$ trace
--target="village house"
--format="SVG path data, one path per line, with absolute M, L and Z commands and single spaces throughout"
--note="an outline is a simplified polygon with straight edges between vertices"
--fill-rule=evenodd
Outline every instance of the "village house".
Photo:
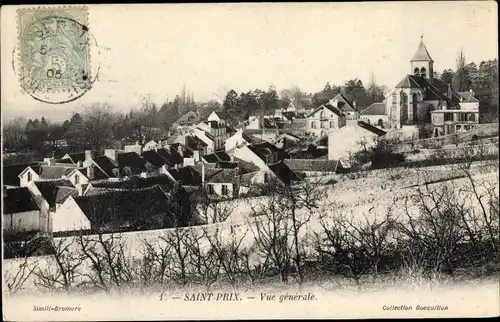
M 204 121 L 199 123 L 198 123 L 197 127 L 194 131 L 195 135 L 197 136 L 208 145 L 213 143 L 212 152 L 220 150 L 224 148 L 224 143 L 227 138 L 226 130 L 227 130 L 225 122 L 221 121 Z
M 297 136 L 290 133 L 284 132 L 280 132 L 280 133 L 277 138 L 273 143 L 274 145 L 280 149 L 286 149 L 290 148 L 294 146 L 301 141 L 301 138 Z
M 357 120 L 359 116 L 359 112 L 356 107 L 356 103 L 354 102 L 351 103 L 343 94 L 339 93 L 327 103 L 341 110 L 346 117 L 347 120 Z
M 173 217 L 173 208 L 167 196 L 160 187 L 154 186 L 149 188 L 130 190 L 120 190 L 110 189 L 101 193 L 92 194 L 87 196 L 72 196 L 67 199 L 53 218 L 53 232 L 85 230 L 91 230 L 112 231 L 117 229 L 136 230 L 145 230 L 167 228 L 172 227 L 175 220 Z
M 460 101 L 459 105 L 461 110 L 475 111 L 479 111 L 479 100 L 475 97 L 474 96 L 474 92 L 471 88 L 470 91 L 466 92 L 458 92 L 458 93 L 460 97 Z
M 3 189 L 2 207 L 3 213 L 3 230 L 8 233 L 28 232 L 35 231 L 41 231 L 40 222 L 40 209 L 29 189 L 25 187 L 13 188 L 4 188 Z
M 363 110 L 359 113 L 359 120 L 364 121 L 375 126 L 382 128 L 386 127 L 388 124 L 388 117 L 386 113 L 386 103 L 373 103 L 367 108 Z
M 338 108 L 328 103 L 318 107 L 311 112 L 306 118 L 307 122 L 306 125 L 306 134 L 312 135 L 314 137 L 321 137 L 327 134 L 330 130 L 338 129 L 346 125 L 346 117 L 342 111 Z
M 433 127 L 433 136 L 438 137 L 436 136 L 447 135 L 465 131 L 469 131 L 474 128 L 475 125 L 479 123 L 479 110 L 446 109 L 441 110 L 435 110 L 431 112 L 431 119 Z
M 201 176 L 202 180 L 202 184 L 205 190 L 209 196 L 216 196 L 224 198 L 232 198 L 238 196 L 238 191 L 236 181 L 239 174 L 239 169 L 230 169 L 210 168 L 202 167 L 202 171 Z
M 355 124 L 349 123 L 348 125 L 342 128 L 337 131 L 333 131 L 328 134 L 328 160 L 338 160 L 345 167 L 350 167 L 350 162 L 352 155 L 367 148 L 374 146 L 379 138 L 387 133 L 386 132 L 374 126 L 362 121 L 359 121 Z
M 18 175 L 20 182 L 19 186 L 23 187 L 27 185 L 32 181 L 55 180 L 59 179 L 64 178 L 71 174 L 72 176 L 77 175 L 77 172 L 73 172 L 73 170 L 78 169 L 78 175 L 81 175 L 84 168 L 79 160 L 79 164 L 67 164 L 55 163 L 53 159 L 46 158 L 42 164 L 36 165 L 31 165 L 27 167 Z M 81 179 L 86 180 L 85 177 Z

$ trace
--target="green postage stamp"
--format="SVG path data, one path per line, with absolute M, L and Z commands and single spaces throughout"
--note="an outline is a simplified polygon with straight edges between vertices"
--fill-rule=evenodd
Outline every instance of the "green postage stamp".
M 19 71 L 20 83 L 23 90 L 34 98 L 47 103 L 62 103 L 74 100 L 81 96 L 91 88 L 90 41 L 87 6 L 59 6 L 57 7 L 44 7 L 21 9 L 17 10 L 18 25 Z

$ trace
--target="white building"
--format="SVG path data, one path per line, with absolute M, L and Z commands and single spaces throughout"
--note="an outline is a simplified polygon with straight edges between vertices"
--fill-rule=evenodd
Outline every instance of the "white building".
M 344 127 L 346 124 L 346 117 L 342 111 L 338 108 L 328 103 L 318 107 L 309 114 L 306 118 L 306 133 L 308 133 L 314 137 L 321 137 L 325 135 L 330 131 L 334 129 L 338 129 Z

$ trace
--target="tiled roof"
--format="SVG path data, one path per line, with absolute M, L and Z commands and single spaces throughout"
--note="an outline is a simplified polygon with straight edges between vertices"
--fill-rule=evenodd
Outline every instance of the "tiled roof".
M 15 186 L 19 186 L 20 184 L 19 174 L 22 172 L 29 166 L 32 168 L 34 168 L 36 173 L 40 172 L 36 169 L 38 169 L 40 163 L 36 162 L 37 163 L 30 163 L 13 165 L 5 166 L 2 167 L 2 172 L 3 184 L 6 185 Z
M 94 171 L 95 173 L 95 178 L 103 178 L 101 179 L 108 177 L 115 177 L 115 174 L 113 173 L 113 169 L 118 167 L 112 160 L 105 156 L 98 156 L 93 158 L 94 161 L 101 170 L 99 171 Z M 103 171 L 105 175 L 102 176 L 98 174 Z
M 388 133 L 370 124 L 363 121 L 358 121 L 358 126 L 359 126 L 379 136 L 386 135 L 384 134 Z
M 197 113 L 193 111 L 188 111 L 177 119 L 174 123 L 178 123 L 179 124 L 185 122 L 192 123 L 190 124 L 197 122 L 198 118 L 199 117 Z
M 287 159 L 283 162 L 293 171 L 312 171 L 331 172 L 335 172 L 339 161 L 333 160 L 329 160 L 307 159 Z
M 205 171 L 205 182 L 218 183 L 231 183 L 235 182 L 235 180 L 239 173 L 239 169 L 230 169 L 210 168 L 206 168 Z
M 6 189 L 5 194 L 3 194 L 3 202 L 2 202 L 4 214 L 10 214 L 24 212 L 40 210 L 31 193 L 29 189 L 25 187 L 19 188 L 12 188 Z
M 169 225 L 165 225 L 164 219 L 168 220 L 172 219 L 172 206 L 168 198 L 159 186 L 155 186 L 149 188 L 134 190 L 110 190 L 99 194 L 95 194 L 88 196 L 79 196 L 74 198 L 75 201 L 91 223 L 92 229 L 113 226 L 124 226 L 133 227 L 138 229 L 151 228 L 162 228 Z
M 175 143 L 180 139 L 182 138 L 182 135 L 179 134 L 175 134 L 166 139 L 167 143 L 167 144 L 171 144 Z
M 230 156 L 225 152 L 221 151 L 214 153 L 202 156 L 202 157 L 206 162 L 211 163 L 222 162 L 231 160 Z
M 69 175 L 73 170 L 77 169 L 76 165 L 61 166 L 57 165 L 56 166 L 52 165 L 41 165 L 38 173 L 41 179 L 60 179 L 64 176 Z
M 427 89 L 426 93 L 426 97 L 424 97 L 424 100 L 440 100 L 447 101 L 448 99 L 437 87 L 432 84 L 425 78 L 421 76 L 411 75 L 407 75 L 394 87 L 399 88 L 409 88 L 422 89 L 426 88 Z
M 356 110 L 353 105 L 353 103 L 348 100 L 342 93 L 338 93 L 333 99 L 336 99 L 339 103 L 343 103 L 344 104 L 339 104 L 339 109 L 340 107 L 341 111 L 354 111 Z
M 134 152 L 124 152 L 126 153 L 122 153 L 118 154 L 117 158 L 117 162 L 120 169 L 122 169 L 126 167 L 130 167 L 133 173 L 139 173 L 145 170 L 146 170 L 145 164 L 147 162 L 136 153 Z
M 309 117 L 313 115 L 321 109 L 326 108 L 332 112 L 339 116 L 341 116 L 343 115 L 342 111 L 338 108 L 333 106 L 332 105 L 327 103 L 320 106 L 315 109 L 310 113 L 306 116 Z
M 170 166 L 174 166 L 176 164 L 181 164 L 183 163 L 183 159 L 181 155 L 175 149 L 169 149 L 164 148 L 156 150 L 157 154 L 167 161 Z
M 168 170 L 168 172 L 176 181 L 180 181 L 181 185 L 190 186 L 197 186 L 201 184 L 201 175 L 193 168 L 189 166 L 188 166 L 180 168 Z
M 288 185 L 296 181 L 301 181 L 301 178 L 287 166 L 284 162 L 281 161 L 274 164 L 269 165 L 269 167 L 278 178 L 284 183 Z
M 423 42 L 424 41 L 421 41 L 418 48 L 413 57 L 411 60 L 412 62 L 415 61 L 433 61 L 429 54 L 425 45 Z
M 85 161 L 85 152 L 78 152 L 76 153 L 72 153 L 68 154 L 71 159 L 74 163 L 78 163 L 76 162 L 80 161 L 82 162 Z
M 157 185 L 161 187 L 164 191 L 168 192 L 174 187 L 174 183 L 170 177 L 166 175 L 159 175 L 155 176 L 146 178 L 133 177 L 128 180 L 126 180 L 115 182 L 106 181 L 100 182 L 92 183 L 92 186 L 96 188 L 123 189 L 141 189 Z
M 385 103 L 374 103 L 360 113 L 362 115 L 386 115 L 386 107 Z
M 207 144 L 196 136 L 194 135 L 189 135 L 185 137 L 186 141 L 186 145 L 193 150 L 201 150 L 208 146 L 208 144 Z
M 459 96 L 460 96 L 461 102 L 470 102 L 479 103 L 479 100 L 476 99 L 471 92 L 458 92 Z
M 63 159 L 55 159 L 54 162 L 57 163 L 67 163 L 71 164 L 76 163 L 70 158 L 67 158 Z
M 230 161 L 219 161 L 221 162 L 217 162 L 215 167 L 218 168 L 223 168 L 228 169 L 237 168 L 238 166 L 238 162 Z
M 159 168 L 166 164 L 167 163 L 166 160 L 161 157 L 156 151 L 152 150 L 147 150 L 149 151 L 144 151 L 141 156 L 146 161 L 152 164 L 155 168 Z
M 54 208 L 57 204 L 61 204 L 70 196 L 79 194 L 77 190 L 69 180 L 57 180 L 55 181 L 43 181 L 35 182 L 35 184 L 42 195 L 42 197 L 48 202 L 50 209 Z

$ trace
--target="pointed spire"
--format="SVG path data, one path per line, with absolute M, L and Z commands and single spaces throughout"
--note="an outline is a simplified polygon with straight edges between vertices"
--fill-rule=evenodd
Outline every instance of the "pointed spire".
M 413 57 L 411 60 L 412 61 L 433 61 L 429 54 L 429 53 L 424 43 L 423 42 L 423 33 L 421 36 L 421 41 L 418 48 Z

